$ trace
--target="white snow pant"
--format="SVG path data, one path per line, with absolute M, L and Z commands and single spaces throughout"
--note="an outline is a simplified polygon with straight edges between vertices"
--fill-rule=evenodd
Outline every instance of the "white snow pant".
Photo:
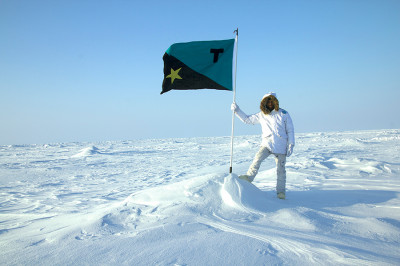
M 272 154 L 276 157 L 275 158 L 277 169 L 277 180 L 276 189 L 277 193 L 281 192 L 285 193 L 286 181 L 286 172 L 285 168 L 286 160 L 286 155 L 284 154 L 274 154 L 269 151 L 266 147 L 261 147 L 257 154 L 256 155 L 252 163 L 247 172 L 247 176 L 248 175 L 250 180 L 253 181 L 258 172 L 259 169 L 262 162 L 268 157 Z

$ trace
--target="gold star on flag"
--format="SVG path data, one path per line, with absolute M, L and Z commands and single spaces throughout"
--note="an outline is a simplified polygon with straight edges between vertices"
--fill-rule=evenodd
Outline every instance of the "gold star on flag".
M 181 69 L 182 68 L 180 68 L 176 70 L 173 70 L 171 67 L 171 75 L 170 73 L 167 77 L 166 75 L 166 78 L 171 78 L 171 84 L 173 84 L 174 80 L 177 79 L 183 79 L 178 75 L 180 74 L 178 74 Z

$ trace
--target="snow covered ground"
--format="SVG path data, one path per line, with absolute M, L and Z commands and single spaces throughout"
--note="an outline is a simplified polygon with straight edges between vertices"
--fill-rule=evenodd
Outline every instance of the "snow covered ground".
M 276 199 L 275 186 L 276 180 L 274 159 L 267 158 L 253 184 L 237 179 L 237 175 L 245 173 L 258 149 L 260 136 L 235 136 L 233 175 L 229 175 L 230 137 L 126 141 L 114 142 L 0 146 L 0 265 L 7 265 L 88 265 L 272 265 L 276 264 L 299 265 L 321 264 L 328 265 L 400 265 L 400 130 L 377 130 L 373 131 L 339 132 L 297 134 L 295 152 L 287 161 L 287 200 Z

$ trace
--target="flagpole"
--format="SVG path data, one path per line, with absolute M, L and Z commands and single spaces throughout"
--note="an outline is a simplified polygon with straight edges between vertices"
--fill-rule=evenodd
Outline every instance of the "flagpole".
M 235 103 L 236 95 L 236 82 L 237 64 L 238 45 L 238 28 L 233 32 L 236 32 L 235 43 L 236 47 L 235 48 L 236 52 L 235 59 L 235 75 L 233 91 L 233 103 Z M 230 166 L 229 173 L 232 173 L 233 155 L 233 147 L 234 131 L 234 127 L 235 113 L 236 112 L 232 111 L 232 122 L 231 141 L 231 149 Z

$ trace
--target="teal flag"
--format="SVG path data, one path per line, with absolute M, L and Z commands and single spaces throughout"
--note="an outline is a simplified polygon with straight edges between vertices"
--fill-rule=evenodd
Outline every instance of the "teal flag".
M 162 86 L 162 94 L 171 90 L 185 90 L 208 89 L 226 90 L 233 91 L 233 58 L 235 39 L 227 39 L 229 40 L 205 41 L 199 41 L 184 43 L 177 43 L 170 46 L 165 53 L 163 57 L 164 65 L 164 78 Z

